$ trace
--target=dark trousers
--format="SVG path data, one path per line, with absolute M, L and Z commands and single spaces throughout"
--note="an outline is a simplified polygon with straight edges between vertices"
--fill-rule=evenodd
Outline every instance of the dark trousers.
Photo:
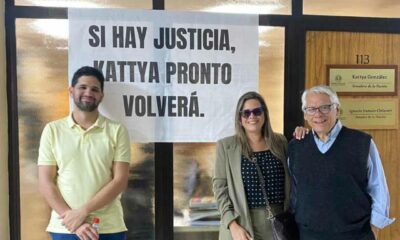
M 350 232 L 341 233 L 325 232 L 316 232 L 309 229 L 305 229 L 305 228 L 300 226 L 299 229 L 300 236 L 300 240 L 375 240 L 375 238 L 371 229 L 369 225 L 362 228 L 364 229 L 360 229 Z

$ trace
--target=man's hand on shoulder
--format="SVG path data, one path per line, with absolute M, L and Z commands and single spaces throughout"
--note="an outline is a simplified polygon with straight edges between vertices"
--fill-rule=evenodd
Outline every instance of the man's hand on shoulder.
M 300 140 L 304 138 L 306 134 L 307 134 L 309 133 L 309 129 L 301 126 L 297 126 L 294 131 L 293 133 L 293 137 L 298 140 Z

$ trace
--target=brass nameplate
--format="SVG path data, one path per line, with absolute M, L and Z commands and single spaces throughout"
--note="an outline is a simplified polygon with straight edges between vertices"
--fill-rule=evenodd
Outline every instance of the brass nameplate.
M 328 81 L 328 85 L 334 89 L 339 95 L 381 95 L 379 96 L 387 95 L 392 96 L 397 95 L 397 65 L 327 65 Z
M 339 118 L 345 126 L 358 129 L 398 129 L 398 99 L 378 98 L 355 98 L 349 99 L 343 98 L 339 101 L 341 102 L 340 113 Z

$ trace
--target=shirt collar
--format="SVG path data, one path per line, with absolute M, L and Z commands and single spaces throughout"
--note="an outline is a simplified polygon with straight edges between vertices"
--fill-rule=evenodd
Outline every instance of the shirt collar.
M 94 127 L 104 128 L 105 120 L 104 116 L 103 116 L 99 113 L 98 117 L 96 121 L 90 128 L 96 128 Z M 72 111 L 69 115 L 67 120 L 68 124 L 69 127 L 72 128 L 75 126 L 79 126 L 74 120 L 72 116 Z
M 72 112 L 71 112 L 68 117 L 67 119 L 68 125 L 71 129 L 72 128 L 76 125 L 77 125 L 73 119 L 72 114 Z
M 338 119 L 335 124 L 333 128 L 332 128 L 328 134 L 328 142 L 331 139 L 336 139 L 336 138 L 338 135 L 343 126 L 340 120 Z M 318 135 L 313 131 L 315 130 L 312 130 L 312 132 L 315 138 L 318 139 L 319 139 Z

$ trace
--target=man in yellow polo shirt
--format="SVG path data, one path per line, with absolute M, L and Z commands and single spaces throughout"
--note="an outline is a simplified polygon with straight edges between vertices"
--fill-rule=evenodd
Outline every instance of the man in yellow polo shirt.
M 74 102 L 74 108 L 71 114 L 64 118 L 48 123 L 43 131 L 40 143 L 38 163 L 39 167 L 39 189 L 52 210 L 50 221 L 47 229 L 53 240 L 89 240 L 126 240 L 126 231 L 120 199 L 121 193 L 126 187 L 128 179 L 130 156 L 130 142 L 128 132 L 124 126 L 101 115 L 98 110 L 98 106 L 103 99 L 104 77 L 100 71 L 92 67 L 82 67 L 75 72 L 69 90 L 70 96 Z M 91 222 L 94 217 L 100 217 L 99 230 L 92 227 Z

